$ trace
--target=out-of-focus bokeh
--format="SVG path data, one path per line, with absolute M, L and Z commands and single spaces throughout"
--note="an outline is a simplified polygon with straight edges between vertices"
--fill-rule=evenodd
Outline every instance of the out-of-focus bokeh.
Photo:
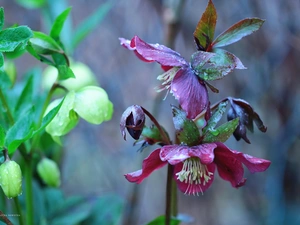
M 112 120 L 97 126 L 81 121 L 78 127 L 65 137 L 64 157 L 61 164 L 62 174 L 62 187 L 65 195 L 99 196 L 109 194 L 120 196 L 125 202 L 124 218 L 130 213 L 135 216 L 132 225 L 143 224 L 164 213 L 165 201 L 166 168 L 156 171 L 140 185 L 128 183 L 122 174 L 140 169 L 143 158 L 147 156 L 151 149 L 147 149 L 140 153 L 137 146 L 133 147 L 133 140 L 129 138 L 126 142 L 122 139 L 119 129 L 119 123 L 122 112 L 131 104 L 138 104 L 155 113 L 159 121 L 169 130 L 173 130 L 170 104 L 177 104 L 170 94 L 164 102 L 163 95 L 158 95 L 154 89 L 159 83 L 155 78 L 163 72 L 157 64 L 145 63 L 137 59 L 133 53 L 120 46 L 118 37 L 130 38 L 137 35 L 147 42 L 167 44 L 168 20 L 174 16 L 169 6 L 176 0 L 131 0 L 117 1 L 89 0 L 49 1 L 47 6 L 38 9 L 27 9 L 11 0 L 1 0 L 0 5 L 4 7 L 6 25 L 11 25 L 15 23 L 28 25 L 32 29 L 49 33 L 48 21 L 52 19 L 45 13 L 47 8 L 53 18 L 68 6 L 72 6 L 71 16 L 64 29 L 63 41 L 67 43 L 72 33 L 71 28 L 77 26 L 100 6 L 106 2 L 111 2 L 112 6 L 105 18 L 79 45 L 72 54 L 73 60 L 86 63 L 96 75 L 101 87 L 105 89 L 114 105 L 114 114 Z M 230 148 L 273 161 L 270 167 L 265 173 L 250 174 L 245 167 L 246 185 L 238 189 L 232 188 L 230 184 L 217 176 L 211 188 L 201 196 L 187 196 L 178 191 L 178 200 L 179 212 L 192 216 L 194 220 L 191 224 L 229 225 L 233 224 L 246 225 L 293 225 L 300 224 L 300 175 L 299 170 L 300 162 L 300 44 L 300 2 L 295 0 L 262 1 L 258 0 L 213 0 L 219 16 L 215 36 L 245 17 L 257 17 L 267 20 L 259 31 L 226 48 L 240 58 L 248 69 L 235 71 L 223 79 L 212 83 L 220 90 L 220 94 L 210 93 L 211 103 L 227 96 L 242 98 L 249 102 L 259 114 L 268 128 L 267 133 L 262 133 L 256 128 L 254 134 L 249 133 L 250 145 L 242 141 L 236 142 L 232 136 L 226 143 Z M 186 0 L 180 9 L 180 23 L 173 47 L 188 60 L 195 49 L 193 38 L 193 32 L 207 4 L 207 0 Z M 17 69 L 20 76 L 33 66 L 45 67 L 27 54 L 17 60 Z

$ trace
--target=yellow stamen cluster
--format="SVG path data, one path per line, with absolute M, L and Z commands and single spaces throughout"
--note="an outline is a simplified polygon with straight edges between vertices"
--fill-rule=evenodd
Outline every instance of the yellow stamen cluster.
M 198 187 L 203 194 L 201 187 L 199 185 L 196 189 L 193 185 L 198 185 L 202 184 L 203 186 L 207 184 L 213 174 L 212 172 L 209 172 L 207 166 L 202 164 L 198 158 L 193 157 L 188 159 L 184 161 L 182 169 L 180 172 L 176 173 L 177 179 L 183 182 L 188 184 L 188 187 L 185 193 L 186 194 L 195 194 L 196 191 L 198 195 Z

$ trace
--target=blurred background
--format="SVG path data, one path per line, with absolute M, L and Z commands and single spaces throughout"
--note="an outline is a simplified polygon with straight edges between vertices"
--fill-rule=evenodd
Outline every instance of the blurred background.
M 129 183 L 122 175 L 140 169 L 142 160 L 150 153 L 151 148 L 137 153 L 138 146 L 132 146 L 134 141 L 130 138 L 125 142 L 120 135 L 119 126 L 120 117 L 127 107 L 134 104 L 141 105 L 156 115 L 161 124 L 171 133 L 173 129 L 170 104 L 177 104 L 171 94 L 163 101 L 164 94 L 157 94 L 154 89 L 160 83 L 155 79 L 162 71 L 157 63 L 147 64 L 137 59 L 133 53 L 120 46 L 118 37 L 130 39 L 135 35 L 150 43 L 159 43 L 171 46 L 188 60 L 191 54 L 196 50 L 193 38 L 193 32 L 207 4 L 207 0 L 189 0 L 180 2 L 176 0 L 128 0 L 124 1 L 82 0 L 53 0 L 39 6 L 27 4 L 34 1 L 0 0 L 0 5 L 4 7 L 6 27 L 13 24 L 28 25 L 31 29 L 49 33 L 51 21 L 68 6 L 72 6 L 70 17 L 65 25 L 62 38 L 74 61 L 85 63 L 95 74 L 101 87 L 105 89 L 114 105 L 114 114 L 112 120 L 97 126 L 81 121 L 77 127 L 65 137 L 64 153 L 60 167 L 62 172 L 62 188 L 65 196 L 80 195 L 88 199 L 93 197 L 110 195 L 119 198 L 121 203 L 121 224 L 143 224 L 164 213 L 165 201 L 166 167 L 155 172 L 140 185 Z M 300 75 L 300 1 L 292 0 L 263 1 L 257 0 L 224 1 L 213 0 L 219 16 L 215 36 L 245 17 L 257 17 L 267 20 L 259 31 L 239 42 L 224 48 L 240 58 L 248 70 L 236 70 L 223 79 L 212 83 L 220 90 L 220 94 L 210 93 L 211 103 L 228 96 L 242 98 L 249 102 L 260 115 L 268 129 L 267 133 L 262 133 L 256 128 L 254 134 L 248 133 L 251 145 L 242 141 L 236 142 L 232 136 L 226 143 L 229 147 L 257 157 L 268 159 L 273 162 L 265 173 L 251 174 L 245 168 L 245 176 L 248 180 L 244 187 L 235 189 L 217 176 L 211 188 L 199 197 L 185 195 L 178 191 L 178 200 L 179 212 L 193 217 L 195 221 L 188 224 L 229 225 L 233 224 L 246 225 L 293 225 L 300 224 L 300 150 Z M 68 44 L 74 28 L 105 4 L 107 9 L 88 36 L 74 49 Z M 17 70 L 19 77 L 32 67 L 46 68 L 26 53 L 17 60 Z M 111 202 L 107 202 L 105 206 L 109 208 Z

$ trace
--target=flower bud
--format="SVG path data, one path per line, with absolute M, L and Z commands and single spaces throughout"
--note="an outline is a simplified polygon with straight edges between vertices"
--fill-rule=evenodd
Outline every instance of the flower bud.
M 239 117 L 239 123 L 236 129 L 233 134 L 236 139 L 237 140 L 244 139 L 247 143 L 251 144 L 248 138 L 247 137 L 246 133 L 247 127 L 252 133 L 253 131 L 253 121 L 254 121 L 259 130 L 263 132 L 266 132 L 267 128 L 263 123 L 259 116 L 253 109 L 249 103 L 241 99 L 232 98 L 228 98 L 229 101 L 231 105 L 231 107 L 228 112 L 227 117 L 228 121 L 236 118 Z
M 15 161 L 7 160 L 0 167 L 0 186 L 1 186 L 4 193 L 8 198 L 11 198 L 19 196 L 22 192 L 22 173 L 20 167 Z
M 61 183 L 60 178 L 60 171 L 56 163 L 52 160 L 48 158 L 44 158 L 38 163 L 37 167 L 37 171 L 40 177 L 43 181 L 43 182 L 49 186 L 54 187 L 58 187 L 60 184 Z
M 120 130 L 124 139 L 125 140 L 126 140 L 126 136 L 125 129 L 126 128 L 129 133 L 135 140 L 139 139 L 140 136 L 143 130 L 145 122 L 145 115 L 143 110 L 141 106 L 137 105 L 132 105 L 126 109 L 122 115 L 120 123 Z

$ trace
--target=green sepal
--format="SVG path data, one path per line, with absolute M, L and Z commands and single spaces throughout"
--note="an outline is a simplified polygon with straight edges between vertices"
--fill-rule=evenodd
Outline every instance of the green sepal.
M 225 142 L 233 133 L 238 125 L 239 119 L 240 118 L 236 118 L 223 124 L 217 128 L 213 130 L 207 130 L 207 131 L 204 135 L 202 141 L 204 143 L 223 142 Z
M 193 146 L 199 144 L 200 138 L 200 134 L 198 129 L 196 125 L 193 120 L 187 118 L 187 116 L 186 112 L 174 106 L 172 106 L 173 120 L 174 125 L 177 138 L 178 138 L 179 142 L 185 144 L 189 146 Z

